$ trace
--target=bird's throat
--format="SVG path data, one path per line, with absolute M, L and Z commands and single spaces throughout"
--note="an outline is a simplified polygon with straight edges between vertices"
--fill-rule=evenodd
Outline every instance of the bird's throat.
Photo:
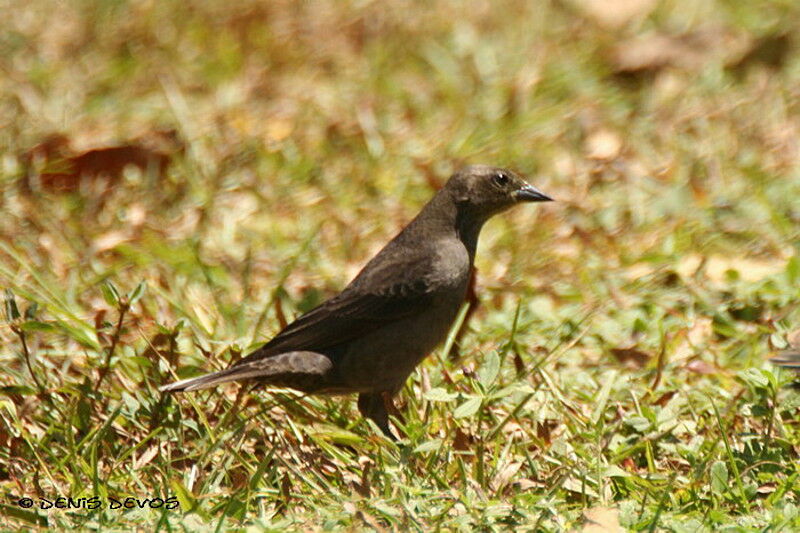
M 458 237 L 466 248 L 469 254 L 471 263 L 475 256 L 479 235 L 485 221 L 481 218 L 472 216 L 468 213 L 459 212 L 455 219 L 455 230 Z

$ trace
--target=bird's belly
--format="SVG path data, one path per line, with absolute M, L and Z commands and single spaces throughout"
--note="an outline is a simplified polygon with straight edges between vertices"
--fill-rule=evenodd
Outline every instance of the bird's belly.
M 450 298 L 437 304 L 424 313 L 405 319 L 384 327 L 352 343 L 342 359 L 338 378 L 351 390 L 361 392 L 395 391 L 399 389 L 416 366 L 425 357 L 445 338 L 457 314 L 464 296 L 460 298 Z

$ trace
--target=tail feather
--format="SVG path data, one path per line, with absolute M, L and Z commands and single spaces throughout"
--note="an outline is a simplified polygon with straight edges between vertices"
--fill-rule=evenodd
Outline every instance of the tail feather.
M 800 370 L 800 350 L 788 350 L 778 354 L 777 356 L 770 359 L 770 362 L 776 365 L 796 370 Z
M 162 386 L 158 389 L 163 392 L 178 392 L 199 390 L 213 387 L 220 384 L 234 381 L 257 380 L 280 386 L 282 385 L 296 387 L 308 381 L 309 385 L 318 383 L 332 368 L 332 362 L 327 356 L 314 352 L 304 351 L 302 352 L 289 352 L 266 358 L 249 361 L 235 365 L 227 369 L 197 377 L 182 380 Z

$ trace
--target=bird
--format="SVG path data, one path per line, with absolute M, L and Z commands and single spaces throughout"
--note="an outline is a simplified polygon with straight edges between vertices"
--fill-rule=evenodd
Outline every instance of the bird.
M 293 389 L 306 394 L 335 395 L 358 394 L 357 407 L 362 416 L 372 420 L 389 439 L 396 440 L 389 427 L 389 412 L 397 412 L 392 401 L 416 366 L 445 338 L 465 299 L 473 267 L 480 231 L 487 220 L 517 204 L 554 200 L 513 171 L 486 165 L 472 165 L 455 172 L 421 210 L 417 216 L 374 256 L 341 292 L 294 320 L 261 347 L 223 370 L 161 386 L 161 392 L 196 391 L 229 382 L 250 382 L 258 385 Z
M 797 371 L 800 371 L 800 346 L 796 346 L 782 351 L 776 356 L 769 359 L 772 364 L 777 366 L 786 368 Z

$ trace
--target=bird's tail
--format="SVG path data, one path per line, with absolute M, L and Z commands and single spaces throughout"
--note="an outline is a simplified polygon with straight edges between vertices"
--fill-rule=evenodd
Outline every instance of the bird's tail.
M 795 349 L 793 350 L 787 350 L 770 359 L 770 362 L 778 366 L 800 371 L 800 349 Z
M 171 383 L 160 387 L 159 390 L 163 392 L 178 392 L 198 390 L 213 387 L 220 384 L 232 381 L 243 379 L 239 372 L 239 367 L 232 367 L 221 371 L 203 375 L 198 377 L 186 379 Z
M 332 361 L 326 356 L 319 353 L 306 351 L 285 353 L 260 359 L 246 360 L 227 369 L 193 378 L 186 379 L 165 385 L 158 389 L 163 392 L 176 392 L 191 391 L 209 388 L 224 383 L 235 381 L 256 380 L 279 385 L 304 388 L 314 386 L 323 380 L 332 367 Z

